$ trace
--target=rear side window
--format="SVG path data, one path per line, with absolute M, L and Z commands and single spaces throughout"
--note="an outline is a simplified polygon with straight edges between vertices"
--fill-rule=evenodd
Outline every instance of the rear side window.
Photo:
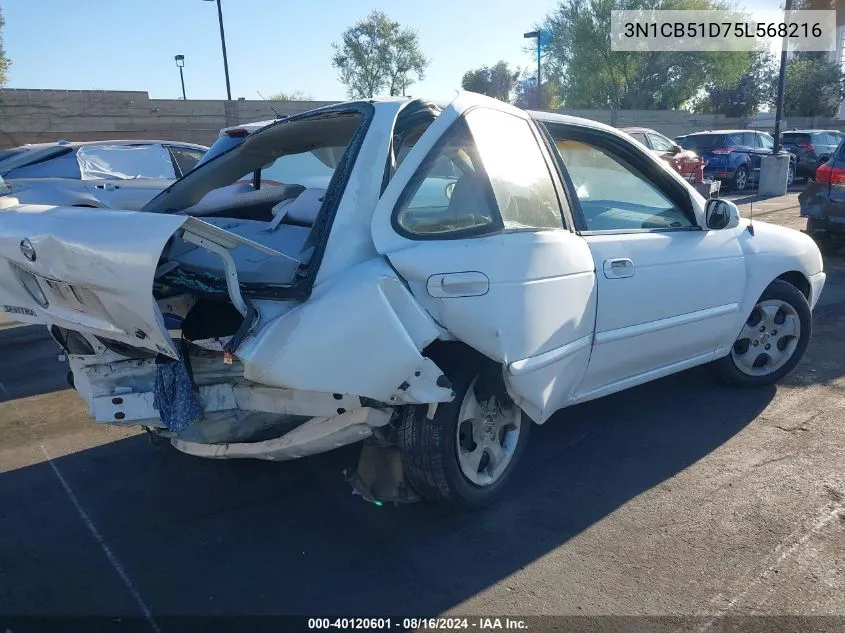
M 653 148 L 658 151 L 672 151 L 674 144 L 668 139 L 662 136 L 657 134 L 651 133 L 649 137 Z
M 746 132 L 738 135 L 734 135 L 735 137 L 738 136 L 740 137 L 741 145 L 744 146 L 754 148 L 757 141 L 755 137 L 758 136 L 751 132 Z
M 831 145 L 835 146 L 839 144 L 841 137 L 833 133 L 828 132 L 824 134 L 824 140 L 819 142 L 825 145 Z
M 177 176 L 182 176 L 195 168 L 199 161 L 203 156 L 204 152 L 194 148 L 175 146 L 167 146 L 172 158 L 176 165 L 178 171 Z
M 705 151 L 711 148 L 722 147 L 733 147 L 740 144 L 733 136 L 722 134 L 703 134 L 701 135 L 688 136 L 680 139 L 680 144 L 684 149 L 696 151 Z
M 782 138 L 784 143 L 788 143 L 796 145 L 803 144 L 808 144 L 810 141 L 810 136 L 807 134 L 785 133 Z
M 6 179 L 25 178 L 57 178 L 80 179 L 80 171 L 75 152 L 70 148 L 63 148 L 58 152 L 43 156 L 44 160 L 37 158 L 33 161 L 5 172 L 4 167 L 9 168 L 5 165 L 0 165 L 0 171 L 4 171 Z M 19 155 L 9 159 L 7 163 L 14 163 L 27 159 L 26 155 Z
M 429 155 L 399 201 L 394 217 L 394 226 L 402 234 L 413 239 L 428 238 L 450 239 L 488 234 L 502 230 L 536 230 L 563 228 L 560 205 L 547 162 L 529 123 L 513 115 L 483 108 L 472 111 L 449 131 L 444 141 Z
M 636 140 L 644 145 L 648 146 L 648 144 L 645 133 L 631 133 L 630 136 L 631 136 Z

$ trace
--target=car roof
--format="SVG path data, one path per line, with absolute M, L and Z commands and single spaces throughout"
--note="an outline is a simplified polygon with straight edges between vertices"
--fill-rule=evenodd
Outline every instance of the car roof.
M 722 134 L 745 133 L 750 133 L 769 134 L 765 130 L 745 129 L 715 129 L 713 130 L 705 130 L 693 133 L 687 134 L 681 136 L 694 136 L 708 134 Z
M 611 126 L 594 120 L 556 113 L 529 110 L 528 113 L 534 120 L 542 122 L 557 123 L 573 125 L 612 132 L 618 136 L 624 136 L 623 132 L 618 129 Z
M 180 141 L 164 140 L 132 139 L 103 139 L 105 140 L 87 141 L 69 141 L 61 140 L 54 142 L 50 142 L 22 145 L 6 149 L 36 150 L 62 146 L 66 147 L 77 148 L 88 146 L 107 145 L 136 145 L 155 144 L 178 145 L 205 151 L 208 147 L 198 144 Z
M 661 134 L 655 130 L 649 128 L 639 127 L 625 127 L 623 128 L 618 128 L 622 131 L 626 133 L 650 133 Z
M 786 130 L 783 134 L 798 133 L 803 133 L 807 134 L 814 133 L 833 133 L 842 134 L 842 132 L 838 130 L 830 129 L 794 129 L 790 130 Z

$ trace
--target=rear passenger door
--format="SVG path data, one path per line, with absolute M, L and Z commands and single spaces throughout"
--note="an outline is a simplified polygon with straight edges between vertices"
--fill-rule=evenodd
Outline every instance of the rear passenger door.
M 753 132 L 746 132 L 741 134 L 743 145 L 747 145 L 751 147 L 749 154 L 751 160 L 752 174 L 752 178 L 755 182 L 759 182 L 759 176 L 762 156 L 772 154 L 772 149 L 765 146 L 761 135 Z
M 596 290 L 593 258 L 585 241 L 572 231 L 567 220 L 569 210 L 552 156 L 527 113 L 499 101 L 463 92 L 439 115 L 401 162 L 374 211 L 372 226 L 373 243 L 405 281 L 419 302 L 448 333 L 503 365 L 508 392 L 531 417 L 541 423 L 570 399 L 587 367 L 595 324 Z M 457 178 L 443 183 L 444 164 Z

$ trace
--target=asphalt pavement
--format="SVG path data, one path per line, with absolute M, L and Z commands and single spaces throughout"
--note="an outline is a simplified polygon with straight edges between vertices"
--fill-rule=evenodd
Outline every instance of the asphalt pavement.
M 292 462 L 210 461 L 151 445 L 142 433 L 93 424 L 81 400 L 68 388 L 55 345 L 39 327 L 0 329 L 0 630 L 10 615 L 91 615 L 136 618 L 146 630 L 167 630 L 167 616 L 274 614 L 359 616 L 486 615 L 660 615 L 845 614 L 845 361 L 845 257 L 827 260 L 829 281 L 816 312 L 814 338 L 800 367 L 778 387 L 749 391 L 720 387 L 703 367 L 561 412 L 532 433 L 531 444 L 506 500 L 483 512 L 463 514 L 433 504 L 373 507 L 352 494 L 340 473 L 357 459 L 355 447 Z M 765 219 L 798 226 L 797 211 L 786 209 Z

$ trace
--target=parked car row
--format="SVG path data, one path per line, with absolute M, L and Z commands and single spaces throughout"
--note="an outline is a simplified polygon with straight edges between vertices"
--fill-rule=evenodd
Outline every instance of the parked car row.
M 142 426 L 185 453 L 212 458 L 293 459 L 365 440 L 358 467 L 347 475 L 356 492 L 373 501 L 408 501 L 421 497 L 473 509 L 499 499 L 525 451 L 532 425 L 546 423 L 556 411 L 708 362 L 723 381 L 742 388 L 769 385 L 792 371 L 808 345 L 814 308 L 825 283 L 822 258 L 812 239 L 799 232 L 755 220 L 753 231 L 729 200 L 702 198 L 682 175 L 667 168 L 651 149 L 614 128 L 585 119 L 519 109 L 484 96 L 461 92 L 447 105 L 416 99 L 368 99 L 323 107 L 218 139 L 224 147 L 135 212 L 23 204 L 6 195 L 0 213 L 0 307 L 22 321 L 45 325 L 67 354 L 73 384 L 98 423 Z
M 28 145 L 0 151 L 0 175 L 20 203 L 137 210 L 165 188 L 192 170 L 208 150 L 206 146 L 170 141 L 116 140 L 113 141 L 73 142 L 62 141 Z

